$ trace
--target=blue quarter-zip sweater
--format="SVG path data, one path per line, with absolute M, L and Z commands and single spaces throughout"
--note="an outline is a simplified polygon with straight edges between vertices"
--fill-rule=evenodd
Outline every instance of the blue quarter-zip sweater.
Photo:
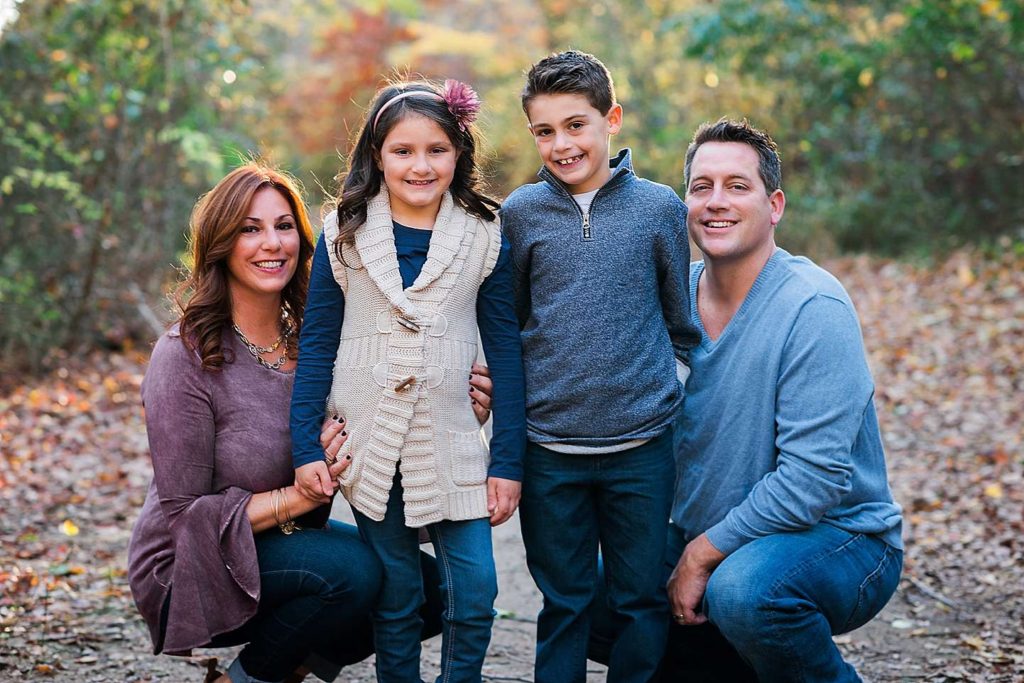
M 700 337 L 690 319 L 688 282 L 689 246 L 686 227 L 686 207 L 671 188 L 636 177 L 628 149 L 611 161 L 612 175 L 595 196 L 586 217 L 564 184 L 543 167 L 538 175 L 543 181 L 518 188 L 504 201 L 501 214 L 503 230 L 510 243 L 515 274 L 516 306 L 521 332 L 526 386 L 528 438 L 533 442 L 599 447 L 658 436 L 670 425 L 683 394 L 676 377 L 675 356 L 684 360 Z

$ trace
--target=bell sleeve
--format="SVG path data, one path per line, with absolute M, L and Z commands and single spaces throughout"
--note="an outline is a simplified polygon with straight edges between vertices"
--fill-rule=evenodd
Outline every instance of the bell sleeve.
M 213 636 L 239 627 L 255 613 L 259 597 L 260 582 L 255 543 L 246 508 L 253 492 L 232 486 L 214 490 L 216 411 L 210 388 L 210 373 L 203 370 L 196 354 L 185 347 L 180 337 L 166 335 L 157 343 L 142 387 L 147 429 L 159 502 L 173 542 L 175 556 L 163 649 L 172 653 L 207 644 Z

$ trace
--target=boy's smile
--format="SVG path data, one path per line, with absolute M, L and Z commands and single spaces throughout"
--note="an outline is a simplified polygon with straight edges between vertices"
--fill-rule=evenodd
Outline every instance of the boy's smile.
M 565 184 L 573 195 L 599 189 L 611 175 L 608 161 L 609 136 L 618 133 L 621 126 L 622 108 L 616 103 L 603 116 L 583 94 L 540 94 L 529 102 L 527 110 L 531 130 L 540 155 L 546 167 Z

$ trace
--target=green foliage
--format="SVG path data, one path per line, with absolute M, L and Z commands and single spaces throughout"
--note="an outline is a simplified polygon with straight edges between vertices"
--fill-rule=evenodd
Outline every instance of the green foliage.
M 610 67 L 625 114 L 624 128 L 612 147 L 631 146 L 639 173 L 680 189 L 684 151 L 696 124 L 722 116 L 745 117 L 774 133 L 782 152 L 789 205 L 778 240 L 787 248 L 819 254 L 840 250 L 914 254 L 966 243 L 1024 242 L 1024 4 L 997 0 L 742 1 L 642 0 L 429 0 L 274 3 L 269 0 L 35 0 L 19 3 L 20 17 L 0 34 L 0 330 L 5 362 L 36 363 L 50 347 L 114 342 L 138 332 L 138 298 L 154 301 L 173 274 L 192 205 L 230 166 L 257 148 L 329 191 L 375 88 L 398 73 L 467 80 L 483 94 L 484 163 L 491 193 L 501 197 L 523 182 L 534 182 L 539 163 L 518 99 L 525 68 L 549 52 L 575 47 L 595 53 Z
M 834 240 L 840 249 L 900 253 L 939 248 L 1019 230 L 1024 222 L 1024 33 L 1024 5 L 994 1 L 841 3 L 786 0 L 752 3 L 727 0 L 697 14 L 689 54 L 749 74 L 774 93 L 772 130 L 783 152 L 790 180 L 786 183 L 799 208 L 786 223 L 798 241 Z M 753 111 L 752 121 L 765 125 Z
M 266 48 L 246 31 L 246 3 L 207 3 L 194 0 L 38 0 L 20 5 L 20 18 L 4 30 L 0 47 L 0 225 L 0 293 L 6 314 L 0 318 L 0 346 L 8 363 L 34 366 L 51 346 L 115 342 L 133 330 L 126 312 L 137 305 L 138 292 L 156 294 L 170 273 L 169 263 L 181 245 L 189 211 L 197 196 L 226 171 L 229 149 L 251 146 L 244 129 L 252 90 L 231 86 L 223 75 L 230 68 L 239 80 L 262 69 Z

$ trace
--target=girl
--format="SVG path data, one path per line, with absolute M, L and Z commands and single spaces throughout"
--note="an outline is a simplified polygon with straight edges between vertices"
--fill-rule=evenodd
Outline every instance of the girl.
M 473 89 L 464 84 L 447 80 L 443 89 L 423 82 L 388 86 L 378 93 L 351 156 L 337 208 L 325 221 L 324 234 L 316 249 L 292 405 L 293 456 L 298 490 L 316 501 L 331 493 L 333 482 L 316 435 L 326 401 L 329 412 L 344 424 L 348 438 L 337 457 L 351 461 L 339 480 L 343 494 L 352 505 L 360 533 L 381 559 L 386 574 L 374 613 L 378 681 L 403 683 L 419 680 L 419 607 L 424 598 L 418 555 L 418 529 L 426 528 L 442 570 L 442 594 L 445 601 L 440 681 L 479 681 L 489 639 L 497 588 L 489 527 L 506 521 L 518 505 L 525 438 L 524 390 L 518 327 L 513 304 L 511 262 L 494 213 L 497 204 L 478 190 L 473 123 L 480 104 Z M 494 426 L 489 459 L 474 413 L 480 391 L 464 388 L 477 354 L 478 324 L 494 387 Z

